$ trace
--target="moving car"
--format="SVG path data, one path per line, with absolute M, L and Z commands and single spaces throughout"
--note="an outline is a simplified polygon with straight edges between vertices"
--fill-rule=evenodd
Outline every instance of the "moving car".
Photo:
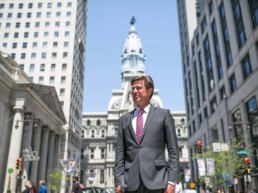
M 88 187 L 82 188 L 82 192 L 85 193 L 111 193 L 113 192 L 109 190 L 104 188 L 98 187 L 93 187 L 95 186 L 91 187 Z

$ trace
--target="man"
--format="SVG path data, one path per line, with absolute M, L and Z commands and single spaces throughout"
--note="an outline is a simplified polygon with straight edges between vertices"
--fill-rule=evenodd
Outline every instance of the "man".
M 150 102 L 154 89 L 154 84 L 152 78 L 149 76 L 136 76 L 131 81 L 132 95 L 136 108 L 132 111 L 120 117 L 119 122 L 116 151 L 115 170 L 115 184 L 117 192 L 120 193 L 124 191 L 127 193 L 175 193 L 175 186 L 179 181 L 179 163 L 177 138 L 174 127 L 174 122 L 169 110 L 162 109 L 151 105 Z M 168 152 L 168 163 L 165 159 L 165 148 Z
M 45 181 L 42 180 L 39 182 L 40 186 L 39 193 L 47 193 L 47 187 L 45 185 Z
M 78 176 L 73 176 L 73 182 L 72 193 L 82 193 L 82 191 L 80 185 Z

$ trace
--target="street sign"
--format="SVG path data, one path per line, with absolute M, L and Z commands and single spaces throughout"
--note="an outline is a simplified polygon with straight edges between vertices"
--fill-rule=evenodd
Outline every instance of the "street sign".
M 250 154 L 250 151 L 248 150 L 244 150 L 246 149 L 237 151 L 237 154 L 240 155 L 246 155 Z
M 213 151 L 216 152 L 220 152 L 221 151 L 221 147 L 220 143 L 213 143 Z

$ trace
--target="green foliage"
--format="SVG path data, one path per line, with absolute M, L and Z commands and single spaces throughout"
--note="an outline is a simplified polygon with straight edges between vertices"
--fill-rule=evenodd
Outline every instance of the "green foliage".
M 58 170 L 55 170 L 51 172 L 48 175 L 49 180 L 50 178 L 50 183 L 48 184 L 48 188 L 51 189 L 51 192 L 56 192 L 56 193 L 60 191 L 61 187 L 62 174 L 62 170 L 56 169 Z
M 224 187 L 228 186 L 228 181 L 233 179 L 235 175 L 236 176 L 242 176 L 244 175 L 246 171 L 245 164 L 245 156 L 238 155 L 237 152 L 238 151 L 243 148 L 243 143 L 242 139 L 237 138 L 239 139 L 233 139 L 228 151 L 213 152 L 211 149 L 206 149 L 206 151 L 200 154 L 197 154 L 193 157 L 194 159 L 199 158 L 211 158 L 214 160 L 215 168 L 215 174 L 212 176 L 200 176 L 200 182 L 204 184 L 204 180 L 206 177 L 210 177 L 211 181 L 215 187 Z M 251 153 L 251 147 L 246 147 L 243 149 L 248 149 Z

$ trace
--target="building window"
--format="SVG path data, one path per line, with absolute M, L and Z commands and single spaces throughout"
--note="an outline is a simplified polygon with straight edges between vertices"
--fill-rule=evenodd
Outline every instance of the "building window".
M 60 27 L 60 22 L 55 22 L 55 27 Z
M 9 33 L 4 33 L 4 38 L 8 38 L 9 37 Z
M 61 83 L 65 83 L 66 82 L 66 78 L 67 77 L 63 76 L 61 78 Z
M 11 53 L 11 58 L 14 59 L 15 59 L 16 55 L 15 53 Z M 7 48 L 7 45 L 6 46 Z M 4 47 L 5 47 L 5 46 L 4 45 Z
M 69 42 L 67 41 L 64 42 L 64 47 L 68 47 L 69 46 Z
M 225 86 L 221 87 L 220 92 L 220 100 L 222 100 L 226 98 L 225 87 L 223 87 Z
M 42 47 L 45 48 L 48 46 L 48 42 L 43 42 Z
M 59 3 L 58 1 L 57 6 L 59 9 L 62 5 L 62 3 L 60 2 Z
M 23 4 L 21 3 L 20 2 L 18 6 L 20 10 L 21 9 L 23 8 Z
M 37 12 L 36 15 L 37 18 L 40 18 L 41 16 L 41 12 Z
M 19 67 L 19 69 L 23 71 L 24 69 L 24 64 L 20 64 Z
M 67 67 L 67 65 L 68 64 L 64 63 L 62 65 L 62 71 L 66 71 Z
M 9 29 L 11 25 L 11 23 L 6 23 L 6 29 Z
M 55 59 L 57 57 L 57 53 L 55 52 L 53 53 L 52 54 L 52 58 Z
M 12 48 L 16 49 L 17 47 L 17 43 L 13 43 L 12 46 Z
M 45 52 L 41 54 L 41 58 L 44 59 L 46 59 L 46 53 Z
M 27 13 L 27 18 L 31 18 L 31 13 L 29 13 L 31 12 Z
M 33 8 L 33 3 L 29 3 L 28 6 L 29 9 Z
M 38 38 L 39 34 L 38 32 L 34 32 L 34 38 Z
M 242 17 L 240 3 L 239 5 L 239 0 L 231 0 L 233 13 L 234 15 L 235 26 L 237 34 L 239 47 L 241 48 L 244 44 L 246 41 L 246 37 L 245 33 L 244 28 Z
M 28 38 L 29 34 L 30 33 L 26 32 L 24 34 L 24 38 Z
M 241 62 L 242 66 L 242 70 L 244 79 L 246 79 L 252 72 L 252 70 L 250 60 L 249 55 L 248 53 L 246 57 L 245 55 L 245 57 Z
M 40 67 L 40 71 L 45 71 L 45 64 L 41 64 Z
M 45 27 L 49 27 L 50 26 L 50 22 L 45 22 Z
M 95 136 L 95 130 L 92 129 L 91 132 L 91 138 L 94 138 Z
M 209 6 L 209 10 L 210 16 L 212 13 L 214 8 L 213 5 L 213 1 L 210 1 Z
M 39 84 L 43 84 L 44 78 L 45 77 L 39 77 L 39 81 L 38 82 Z
M 69 31 L 65 31 L 65 37 L 69 37 L 70 34 Z
M 258 24 L 258 4 L 257 0 L 248 0 L 249 6 L 249 8 L 251 15 L 252 20 L 253 28 L 257 28 L 256 27 Z
M 67 7 L 71 7 L 72 6 L 72 2 L 68 2 L 67 5 Z
M 25 59 L 26 57 L 26 53 L 21 53 L 21 59 Z
M 49 36 L 49 32 L 44 32 L 44 36 L 45 38 Z
M 56 17 L 61 17 L 61 12 L 56 12 Z
M 27 43 L 26 42 L 22 44 L 22 48 L 27 48 Z
M 105 136 L 105 132 L 104 128 L 101 132 L 101 137 L 104 138 Z
M 231 93 L 234 93 L 235 92 L 237 88 L 237 84 L 236 79 L 234 73 L 230 78 L 230 85 Z
M 52 3 L 48 3 L 47 6 L 47 8 L 52 8 Z
M 35 59 L 36 57 L 36 53 L 31 53 L 31 59 Z
M 65 94 L 65 89 L 61 88 L 63 89 L 60 89 L 60 96 L 64 96 Z
M 68 56 L 68 52 L 64 52 L 63 54 L 63 58 L 67 58 Z
M 105 157 L 105 149 L 103 148 L 101 148 L 101 159 L 104 159 Z
M 50 85 L 51 84 L 54 84 L 55 80 L 54 76 L 51 76 L 49 80 Z
M 90 148 L 90 158 L 93 159 L 94 159 L 94 148 Z
M 15 25 L 16 28 L 20 28 L 20 22 L 17 22 Z
M 58 42 L 53 42 L 53 48 L 56 48 L 58 46 Z
M 210 101 L 211 113 L 212 115 L 215 111 L 217 106 L 216 97 L 216 96 Z
M 181 128 L 177 128 L 177 136 L 180 137 L 181 137 Z
M 55 31 L 57 32 L 54 32 L 54 37 L 56 37 L 54 38 L 59 37 L 59 32 Z
M 104 182 L 105 177 L 103 168 L 100 172 L 100 183 L 103 184 Z
M 246 108 L 248 117 L 248 121 L 251 122 L 251 126 L 253 133 L 254 136 L 258 136 L 258 123 L 257 114 L 258 110 L 256 98 L 255 96 L 253 97 L 247 101 L 245 105 L 246 105 Z
M 35 66 L 35 64 L 30 64 L 29 70 L 30 72 L 34 72 Z
M 229 38 L 229 35 L 227 25 L 226 19 L 224 6 L 223 2 L 222 2 L 219 8 L 221 24 L 224 43 L 225 51 L 226 52 L 227 64 L 228 67 L 232 65 L 233 62 L 231 50 Z
M 71 15 L 71 12 L 67 12 L 66 15 L 68 17 L 72 16 Z
M 38 3 L 38 8 L 42 8 L 42 3 Z
M 40 22 L 36 22 L 35 25 L 36 28 L 40 27 Z
M 51 71 L 55 71 L 56 65 L 57 64 L 51 64 Z
M 13 9 L 14 8 L 14 4 L 12 2 L 9 6 L 9 9 Z
M 66 27 L 69 27 L 70 26 L 70 22 L 68 20 L 65 24 Z
M 17 13 L 17 18 L 21 18 L 22 17 L 22 13 Z
M 37 47 L 37 42 L 33 42 L 32 47 L 35 48 Z
M 46 18 L 50 18 L 51 16 L 51 12 L 47 12 L 46 14 Z
M 12 18 L 12 13 L 8 13 L 7 19 L 8 18 Z
M 202 33 L 204 32 L 207 26 L 207 24 L 206 17 L 204 17 L 201 23 L 201 27 Z

